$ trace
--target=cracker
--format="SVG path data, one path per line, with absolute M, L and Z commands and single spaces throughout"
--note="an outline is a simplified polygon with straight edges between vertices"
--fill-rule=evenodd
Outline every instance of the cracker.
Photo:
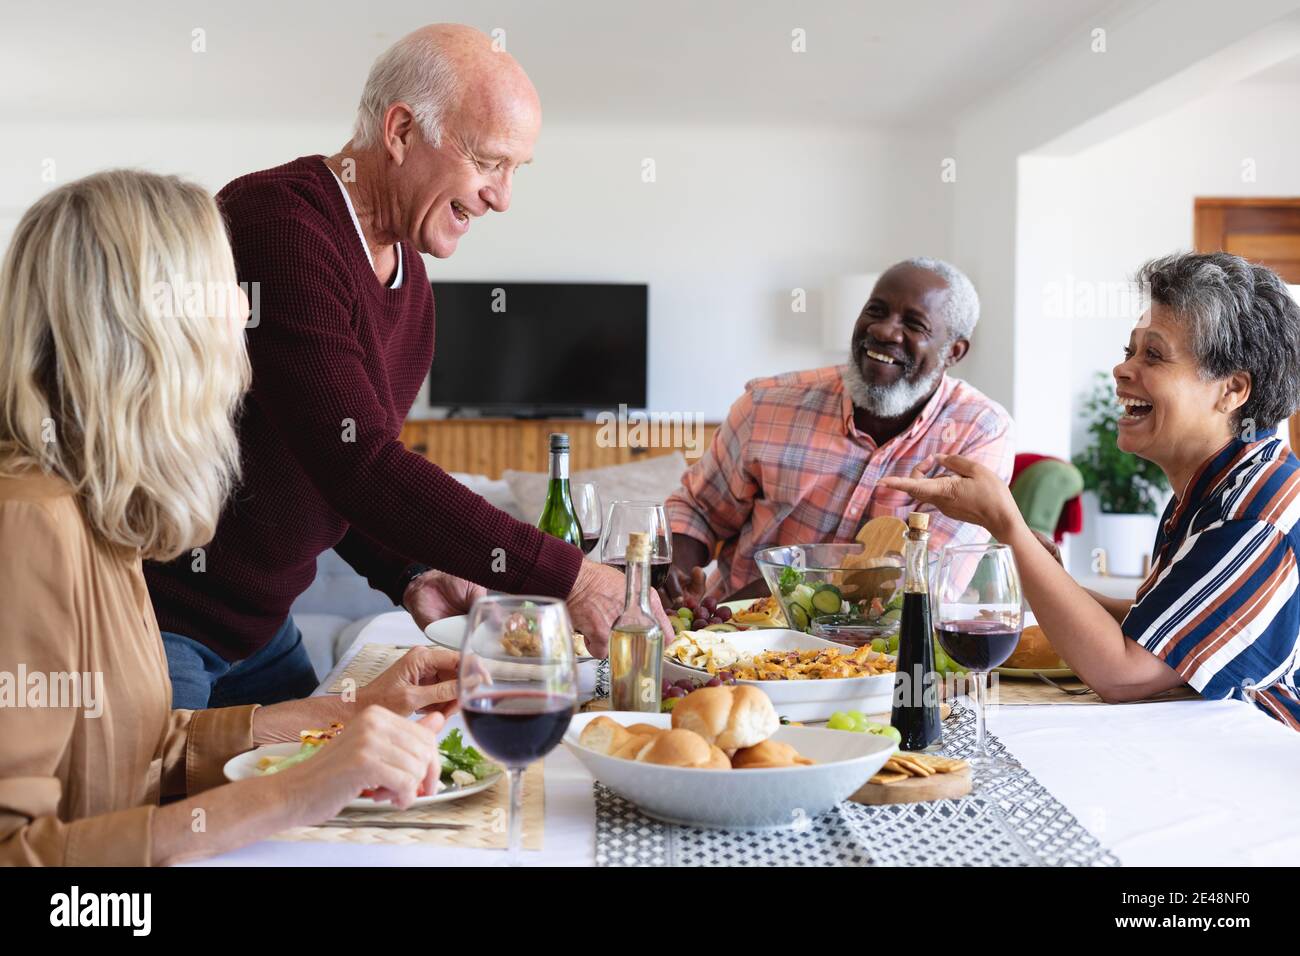
M 886 785 L 908 779 L 910 775 L 905 772 L 882 769 L 869 779 L 869 783 Z

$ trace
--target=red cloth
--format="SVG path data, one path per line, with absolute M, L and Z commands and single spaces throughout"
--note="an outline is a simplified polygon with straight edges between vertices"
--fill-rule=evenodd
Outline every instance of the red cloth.
M 1083 508 L 1081 496 L 1077 495 L 1065 502 L 1054 533 L 1054 540 L 1059 544 L 1066 533 L 1080 533 L 1083 528 Z M 1050 456 L 1028 453 L 1016 454 L 1010 484 L 1014 484 L 1020 473 L 1040 460 L 1061 460 Z
M 146 564 L 146 575 L 160 628 L 199 640 L 229 660 L 243 659 L 265 644 L 283 623 L 294 600 L 314 580 L 317 555 L 333 547 L 375 587 L 400 603 L 399 574 L 412 563 L 424 563 L 500 591 L 566 596 L 582 561 L 581 552 L 498 510 L 399 441 L 400 428 L 430 368 L 434 343 L 434 305 L 422 258 L 403 245 L 405 278 L 399 290 L 386 289 L 377 281 L 336 182 L 318 155 L 236 179 L 217 195 L 229 231 L 240 282 L 259 283 L 259 322 L 245 333 L 255 378 L 240 423 L 243 481 L 226 505 L 215 538 L 207 544 L 201 571 L 190 551 L 171 564 Z

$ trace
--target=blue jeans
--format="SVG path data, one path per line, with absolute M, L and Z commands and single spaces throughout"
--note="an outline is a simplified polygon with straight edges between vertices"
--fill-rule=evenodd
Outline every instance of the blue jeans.
M 162 632 L 173 691 L 173 708 L 198 709 L 254 704 L 269 704 L 311 696 L 319 683 L 303 642 L 301 634 L 290 616 L 271 640 L 248 658 L 232 664 L 203 644 L 179 634 Z

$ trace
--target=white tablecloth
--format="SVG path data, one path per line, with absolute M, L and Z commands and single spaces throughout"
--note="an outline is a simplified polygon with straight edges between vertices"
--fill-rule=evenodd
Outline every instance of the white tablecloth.
M 1300 736 L 1244 702 L 1182 701 L 1120 706 L 1080 705 L 1001 706 L 990 710 L 989 729 L 1124 865 L 1292 865 L 1300 859 Z M 366 846 L 266 841 L 199 863 L 205 865 L 427 866 L 500 864 L 500 851 L 399 846 Z M 525 864 L 589 866 L 594 862 L 594 810 L 591 778 L 562 745 L 546 759 L 544 849 L 523 854 Z M 364 643 L 419 644 L 424 640 L 405 611 L 379 616 L 365 629 L 321 686 L 327 688 Z

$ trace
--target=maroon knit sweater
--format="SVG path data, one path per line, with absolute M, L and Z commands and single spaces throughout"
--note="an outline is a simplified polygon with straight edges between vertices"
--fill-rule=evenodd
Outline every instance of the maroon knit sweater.
M 398 291 L 383 287 L 374 274 L 334 177 L 318 155 L 236 179 L 219 192 L 241 282 L 259 283 L 260 309 L 246 335 L 254 381 L 239 422 L 243 475 L 200 562 L 189 552 L 169 564 L 146 564 L 145 572 L 160 628 L 198 640 L 233 662 L 248 656 L 266 643 L 283 623 L 295 598 L 311 584 L 319 554 L 332 547 L 377 589 L 400 603 L 399 577 L 411 563 L 424 563 L 500 591 L 565 596 L 573 586 L 582 553 L 493 507 L 397 440 L 399 431 L 431 365 L 434 341 L 434 304 L 422 259 L 402 243 L 404 282 Z M 485 336 L 483 348 L 500 347 Z M 493 561 L 499 547 L 505 560 Z

